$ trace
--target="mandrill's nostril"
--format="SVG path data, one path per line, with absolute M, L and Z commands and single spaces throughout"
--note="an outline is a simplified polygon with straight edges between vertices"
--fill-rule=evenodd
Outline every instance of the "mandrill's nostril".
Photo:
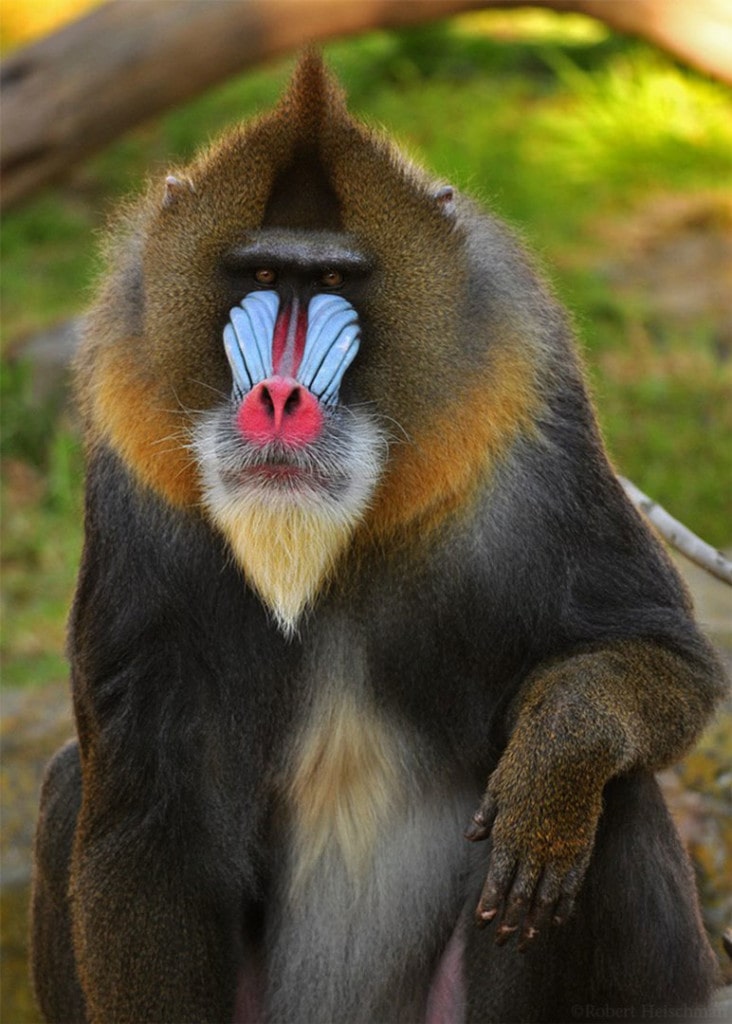
M 274 417 L 275 411 L 275 405 L 267 386 L 263 386 L 259 392 L 259 396 L 261 404 L 266 411 L 268 415 Z
M 294 414 L 301 402 L 301 388 L 297 386 L 292 389 L 290 394 L 287 398 L 284 405 L 284 413 L 287 415 Z
M 264 382 L 254 389 L 254 393 L 258 394 L 261 407 L 277 424 L 281 423 L 283 416 L 294 414 L 301 402 L 301 385 L 286 378 L 274 378 Z
M 275 376 L 271 377 L 255 386 L 246 396 L 240 407 L 236 418 L 239 429 L 248 441 L 262 446 L 276 440 L 292 447 L 298 447 L 312 442 L 318 437 L 322 429 L 323 415 L 319 401 L 312 393 L 292 378 Z

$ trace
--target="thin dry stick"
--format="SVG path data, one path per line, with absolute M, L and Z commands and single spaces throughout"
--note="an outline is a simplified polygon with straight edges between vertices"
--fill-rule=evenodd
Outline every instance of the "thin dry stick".
M 619 480 L 633 504 L 643 512 L 665 540 L 692 561 L 726 583 L 732 586 L 732 561 L 720 552 L 702 540 L 684 525 L 670 515 L 665 509 L 650 498 L 628 479 L 619 476 Z

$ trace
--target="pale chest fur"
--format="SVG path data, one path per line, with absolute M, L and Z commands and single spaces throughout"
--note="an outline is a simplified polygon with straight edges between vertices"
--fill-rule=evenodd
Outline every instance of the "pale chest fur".
M 383 719 L 363 692 L 334 688 L 319 694 L 295 748 L 292 773 L 287 790 L 287 798 L 294 825 L 294 855 L 291 878 L 294 886 L 302 884 L 326 850 L 338 853 L 349 875 L 356 881 L 368 871 L 374 848 L 383 830 L 405 802 L 405 762 L 408 751 L 407 739 L 390 723 Z

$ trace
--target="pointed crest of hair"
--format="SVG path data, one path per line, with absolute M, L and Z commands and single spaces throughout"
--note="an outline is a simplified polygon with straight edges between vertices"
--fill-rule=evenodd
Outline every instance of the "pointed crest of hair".
M 281 108 L 303 129 L 317 130 L 327 117 L 336 114 L 344 115 L 346 111 L 345 96 L 339 84 L 328 70 L 319 51 L 310 47 L 301 56 L 291 78 L 289 85 L 281 101 Z
M 332 187 L 332 175 L 323 152 L 323 139 L 327 130 L 337 131 L 349 122 L 344 97 L 339 86 L 327 70 L 319 53 L 309 49 L 300 59 L 285 93 L 270 118 L 289 139 L 286 156 L 275 168 L 262 222 L 267 227 L 299 228 L 309 230 L 342 229 L 338 198 Z

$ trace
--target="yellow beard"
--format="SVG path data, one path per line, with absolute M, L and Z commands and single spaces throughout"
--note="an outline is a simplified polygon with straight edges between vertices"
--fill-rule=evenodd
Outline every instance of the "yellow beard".
M 226 508 L 217 510 L 216 521 L 229 542 L 235 558 L 251 584 L 274 615 L 281 629 L 289 636 L 296 631 L 298 619 L 320 590 L 350 538 L 355 524 L 350 516 L 331 515 L 324 509 L 309 509 L 296 506 L 267 507 L 264 503 L 243 503 L 240 507 L 233 503 Z

